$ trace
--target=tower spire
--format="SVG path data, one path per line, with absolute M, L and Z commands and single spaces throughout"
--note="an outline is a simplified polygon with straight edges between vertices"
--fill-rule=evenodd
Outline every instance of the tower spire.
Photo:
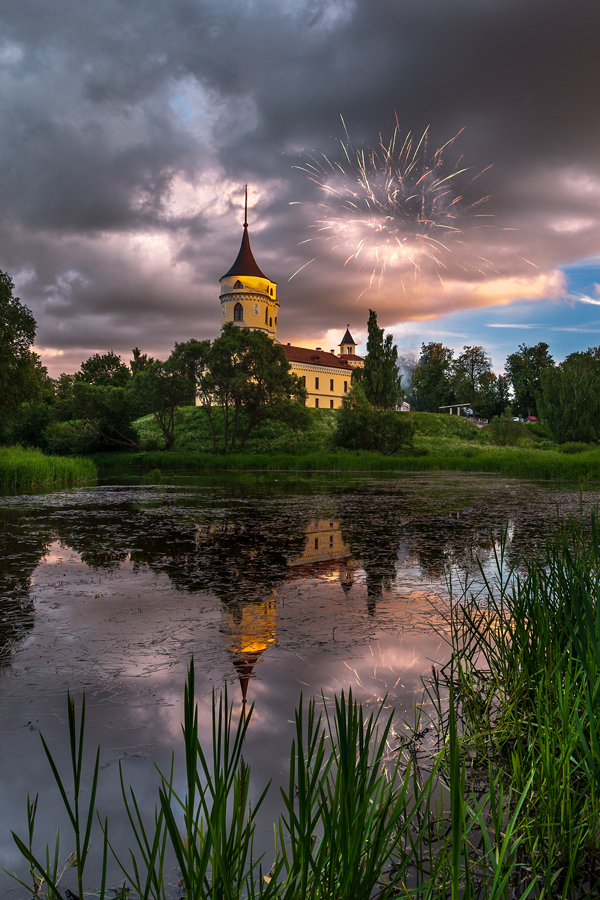
M 248 186 L 246 183 L 245 188 L 245 204 L 244 213 L 245 211 L 244 220 L 244 228 L 248 227 L 247 215 L 248 199 Z

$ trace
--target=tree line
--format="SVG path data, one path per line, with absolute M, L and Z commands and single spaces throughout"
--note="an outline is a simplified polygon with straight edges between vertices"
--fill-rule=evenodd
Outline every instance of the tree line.
M 268 419 L 276 419 L 301 430 L 310 423 L 306 389 L 290 369 L 282 349 L 265 334 L 227 324 L 214 342 L 194 340 L 176 344 L 167 360 L 155 360 L 135 347 L 128 365 L 114 352 L 92 355 L 75 374 L 63 374 L 53 381 L 32 348 L 37 327 L 32 313 L 14 294 L 14 286 L 8 274 L 0 272 L 0 433 L 2 441 L 28 444 L 55 453 L 91 452 L 103 449 L 141 449 L 132 421 L 145 415 L 153 415 L 163 436 L 166 450 L 174 444 L 177 406 L 197 403 L 204 411 L 210 425 L 213 451 L 244 449 L 253 429 Z M 544 341 L 530 347 L 523 344 L 507 357 L 504 374 L 496 375 L 491 368 L 491 359 L 482 346 L 465 346 L 459 355 L 439 342 L 423 343 L 419 360 L 405 368 L 411 373 L 404 390 L 396 345 L 378 324 L 376 311 L 370 310 L 365 368 L 352 371 L 352 388 L 339 410 L 338 443 L 342 447 L 390 451 L 410 441 L 411 427 L 395 412 L 406 394 L 414 410 L 437 412 L 442 405 L 467 404 L 487 419 L 510 415 L 535 416 L 546 421 L 556 442 L 600 440 L 600 347 L 569 355 L 562 363 L 556 365 Z
M 559 443 L 570 441 L 590 442 L 600 440 L 600 347 L 570 354 L 563 362 L 556 364 L 545 341 L 532 346 L 520 344 L 517 351 L 507 356 L 504 374 L 496 375 L 491 368 L 491 359 L 482 346 L 463 346 L 463 352 L 455 356 L 453 350 L 437 342 L 422 343 L 420 358 L 409 369 L 408 397 L 414 410 L 437 412 L 441 406 L 458 403 L 470 406 L 486 419 L 503 415 L 508 408 L 511 414 L 525 418 L 531 416 L 544 420 L 549 426 L 553 439 Z

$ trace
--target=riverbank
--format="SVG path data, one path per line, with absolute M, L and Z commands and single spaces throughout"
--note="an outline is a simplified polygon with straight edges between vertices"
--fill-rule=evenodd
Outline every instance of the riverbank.
M 449 452 L 431 451 L 424 455 L 407 451 L 405 455 L 389 456 L 374 453 L 343 451 L 317 451 L 305 453 L 253 453 L 239 452 L 226 454 L 186 451 L 152 451 L 140 453 L 117 453 L 97 454 L 91 457 L 100 470 L 130 469 L 136 471 L 165 470 L 217 471 L 232 470 L 284 471 L 377 471 L 381 472 L 420 471 L 428 472 L 445 471 L 484 472 L 517 477 L 547 479 L 600 481 L 600 449 L 574 455 L 563 454 L 556 451 L 514 448 L 491 448 L 466 446 L 463 450 L 452 448 Z
M 38 450 L 16 447 L 0 447 L 0 487 L 24 487 L 53 484 L 67 484 L 94 480 L 97 476 L 96 465 L 88 458 L 47 456 Z

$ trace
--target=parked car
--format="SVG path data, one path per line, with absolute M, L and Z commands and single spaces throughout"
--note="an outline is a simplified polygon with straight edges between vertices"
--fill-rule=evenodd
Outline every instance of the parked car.
M 528 422 L 536 422 L 538 421 L 537 417 L 533 416 L 528 416 L 525 421 Z

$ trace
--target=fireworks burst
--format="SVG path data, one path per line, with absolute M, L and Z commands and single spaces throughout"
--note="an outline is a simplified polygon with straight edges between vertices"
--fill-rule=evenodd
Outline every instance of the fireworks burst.
M 462 244 L 464 221 L 483 218 L 478 209 L 490 197 L 474 197 L 473 184 L 484 172 L 471 176 L 469 167 L 461 167 L 461 157 L 451 170 L 443 157 L 464 129 L 430 155 L 428 145 L 428 130 L 418 140 L 409 132 L 402 141 L 398 121 L 388 145 L 380 138 L 378 147 L 354 149 L 342 118 L 346 139 L 341 141 L 341 161 L 331 161 L 324 153 L 321 157 L 309 156 L 304 165 L 294 167 L 306 172 L 326 195 L 327 201 L 319 205 L 320 213 L 313 227 L 318 233 L 308 241 L 320 239 L 329 242 L 330 248 L 351 250 L 344 264 L 357 260 L 360 267 L 367 266 L 371 269 L 370 287 L 376 277 L 382 278 L 390 266 L 398 268 L 401 279 L 407 270 L 416 275 L 426 263 L 433 265 L 439 273 L 448 266 L 456 244 Z M 482 257 L 477 257 L 476 268 L 483 272 L 482 265 L 492 264 Z M 466 265 L 453 261 L 464 269 Z

